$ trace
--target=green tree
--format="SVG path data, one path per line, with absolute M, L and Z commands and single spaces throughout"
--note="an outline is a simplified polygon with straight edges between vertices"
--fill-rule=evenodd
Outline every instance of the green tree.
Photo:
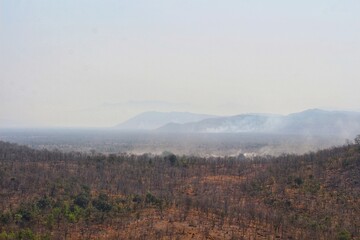
M 349 240 L 351 239 L 351 235 L 348 231 L 344 230 L 343 230 L 339 232 L 338 235 L 337 239 L 340 240 Z
M 78 195 L 77 195 L 74 200 L 74 204 L 75 204 L 82 208 L 86 208 L 88 205 L 90 201 L 90 198 L 88 194 L 82 193 Z
M 112 205 L 109 202 L 109 198 L 105 193 L 104 195 L 103 193 L 99 195 L 97 199 L 93 200 L 92 205 L 98 210 L 104 212 L 108 212 L 112 209 Z

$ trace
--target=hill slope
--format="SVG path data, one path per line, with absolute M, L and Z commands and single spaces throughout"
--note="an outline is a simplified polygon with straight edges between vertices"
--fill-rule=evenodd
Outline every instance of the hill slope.
M 0 239 L 230 239 L 360 239 L 360 146 L 350 145 L 298 156 L 294 155 L 283 155 L 279 157 L 259 157 L 248 160 L 242 157 L 236 158 L 203 158 L 169 155 L 158 156 L 154 155 L 91 155 L 83 153 L 64 153 L 57 151 L 37 150 L 0 141 Z

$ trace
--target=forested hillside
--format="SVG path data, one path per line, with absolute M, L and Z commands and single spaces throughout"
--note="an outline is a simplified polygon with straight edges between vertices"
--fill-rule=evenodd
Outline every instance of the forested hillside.
M 248 160 L 242 156 L 237 157 L 207 158 L 180 156 L 169 154 L 160 156 L 148 154 L 140 155 L 121 154 L 117 155 L 90 154 L 77 152 L 65 153 L 59 151 L 37 150 L 5 142 L 0 142 L 0 239 L 342 239 L 360 239 L 360 146 L 353 144 L 298 156 L 294 155 L 283 155 L 279 157 L 256 157 Z

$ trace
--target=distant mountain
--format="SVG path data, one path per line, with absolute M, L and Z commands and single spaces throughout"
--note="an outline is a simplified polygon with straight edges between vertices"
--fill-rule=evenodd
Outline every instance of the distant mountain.
M 182 124 L 176 123 L 170 123 L 157 129 L 157 131 L 168 132 L 193 132 L 216 133 L 237 133 L 241 132 L 272 133 L 303 134 L 301 135 L 324 135 L 351 136 L 360 133 L 360 112 L 330 111 L 326 111 L 318 109 L 310 109 L 302 112 L 291 114 L 285 116 L 279 115 L 253 114 L 245 114 L 227 117 L 222 117 L 200 120 L 201 121 Z
M 276 130 L 277 125 L 281 123 L 282 116 L 272 116 L 256 114 L 245 114 L 241 115 L 226 117 L 221 117 L 209 119 L 205 119 L 198 122 L 194 122 L 183 124 L 177 124 L 171 123 L 164 126 L 158 129 L 158 131 L 169 132 L 201 132 L 212 133 L 235 132 L 267 132 L 271 131 Z
M 217 117 L 213 115 L 201 114 L 197 114 L 186 112 L 161 112 L 152 111 L 148 112 L 145 112 L 138 115 L 114 127 L 125 130 L 153 130 L 170 123 L 182 124 L 190 122 L 195 122 L 200 121 L 204 119 L 209 119 Z
M 360 133 L 360 112 L 338 111 L 328 111 L 317 109 L 312 109 L 301 112 L 288 115 L 285 118 L 284 124 L 281 130 L 287 133 L 301 134 L 306 135 L 312 134 L 321 135 L 354 136 L 352 135 Z

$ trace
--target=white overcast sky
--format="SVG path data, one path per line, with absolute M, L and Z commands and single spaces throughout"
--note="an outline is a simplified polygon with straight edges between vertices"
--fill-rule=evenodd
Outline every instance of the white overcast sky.
M 232 115 L 249 112 L 288 113 L 314 108 L 360 110 L 360 0 L 307 0 L 297 1 L 281 0 L 118 0 L 114 1 L 100 0 L 0 0 L 0 127 L 18 126 L 33 127 L 71 126 L 98 127 L 115 125 L 138 113 L 151 110 L 164 111 L 184 111 L 224 115 Z

